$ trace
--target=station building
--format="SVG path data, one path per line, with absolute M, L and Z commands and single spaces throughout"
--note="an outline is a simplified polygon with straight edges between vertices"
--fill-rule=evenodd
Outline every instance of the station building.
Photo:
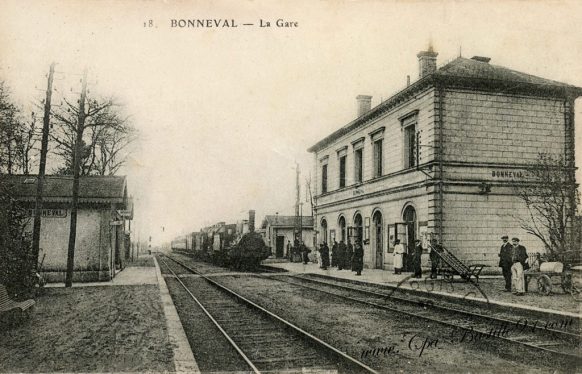
M 301 227 L 301 239 L 306 246 L 312 249 L 314 233 L 313 226 L 314 221 L 312 216 L 302 216 L 299 223 L 298 220 L 299 216 L 286 216 L 277 214 L 275 215 L 268 215 L 263 219 L 261 227 L 265 232 L 264 240 L 266 245 L 271 248 L 272 255 L 278 258 L 288 257 L 287 248 L 287 244 L 294 245 L 295 231 L 297 226 Z
M 130 221 L 134 215 L 131 200 L 127 194 L 126 178 L 122 176 L 82 176 L 79 181 L 79 194 L 73 281 L 104 281 L 111 280 L 119 270 L 123 269 L 125 260 L 129 257 L 130 239 Z M 49 282 L 64 282 L 67 262 L 73 180 L 72 176 L 45 176 L 43 191 L 43 206 L 41 214 L 41 224 L 39 260 L 43 260 L 42 275 Z M 33 175 L 1 175 L 0 182 L 9 186 L 15 199 L 20 202 L 28 211 L 29 220 L 26 229 L 32 234 L 37 184 L 37 178 Z
M 410 250 L 416 239 L 421 239 L 426 249 L 428 239 L 435 238 L 467 264 L 489 264 L 489 271 L 497 271 L 500 235 L 518 236 L 529 251 L 544 252 L 542 243 L 522 229 L 515 217 L 528 215 L 527 208 L 516 195 L 512 186 L 526 179 L 528 167 L 535 163 L 540 152 L 563 156 L 572 166 L 572 179 L 574 171 L 574 100 L 582 94 L 581 88 L 515 71 L 492 64 L 487 57 L 458 58 L 437 69 L 437 53 L 430 48 L 418 54 L 420 78 L 372 109 L 370 96 L 357 95 L 358 112 L 357 118 L 318 142 L 307 150 L 313 153 L 316 192 L 315 203 L 315 227 L 318 243 L 330 240 L 332 235 L 345 240 L 360 241 L 364 247 L 364 263 L 367 268 L 393 269 L 393 248 L 395 239 L 399 239 Z M 421 260 L 425 266 L 429 260 L 426 253 Z

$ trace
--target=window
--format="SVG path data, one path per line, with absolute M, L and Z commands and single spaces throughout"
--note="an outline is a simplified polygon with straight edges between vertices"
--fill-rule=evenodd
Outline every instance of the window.
M 354 154 L 355 172 L 355 179 L 356 183 L 361 183 L 363 180 L 363 149 L 361 148 L 356 150 L 355 150 Z
M 326 193 L 327 191 L 327 164 L 324 164 L 322 167 L 322 193 Z
M 377 177 L 382 176 L 382 139 L 381 139 L 374 142 L 374 177 Z
M 346 186 L 346 156 L 342 156 L 339 160 L 339 176 L 340 180 L 339 181 L 339 187 L 342 188 Z
M 417 163 L 416 156 L 416 147 L 417 149 L 416 140 L 416 124 L 408 125 L 404 130 L 404 169 L 415 167 Z

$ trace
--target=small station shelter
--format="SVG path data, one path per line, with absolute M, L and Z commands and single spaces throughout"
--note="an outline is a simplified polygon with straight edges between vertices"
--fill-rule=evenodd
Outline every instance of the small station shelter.
M 111 280 L 117 272 L 123 269 L 130 240 L 129 224 L 133 216 L 133 207 L 128 198 L 125 176 L 82 176 L 79 182 L 79 193 L 73 282 L 94 281 L 104 281 Z M 45 176 L 42 207 L 39 261 L 42 261 L 42 276 L 49 282 L 64 282 L 67 262 L 73 180 L 72 176 Z M 30 218 L 26 229 L 32 235 L 37 184 L 36 175 L 0 175 L 0 182 L 9 185 L 15 199 L 23 204 Z

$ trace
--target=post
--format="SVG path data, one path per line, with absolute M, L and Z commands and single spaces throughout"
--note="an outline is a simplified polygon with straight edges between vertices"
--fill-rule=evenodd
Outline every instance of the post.
M 296 239 L 300 241 L 301 241 L 301 237 L 297 237 L 300 232 L 299 233 L 300 227 L 300 216 L 299 218 L 300 212 L 300 207 L 299 209 L 300 201 L 300 186 L 299 182 L 300 176 L 299 166 L 297 162 L 296 164 L 296 198 L 295 209 L 294 236 L 294 240 Z
M 300 203 L 300 214 L 299 219 L 300 217 L 299 226 L 299 237 L 301 244 L 303 244 L 302 235 L 302 209 L 303 203 Z
M 37 180 L 37 185 L 34 220 L 33 226 L 32 247 L 32 257 L 34 261 L 33 269 L 36 271 L 38 267 L 38 260 L 40 248 L 41 213 L 42 207 L 42 202 L 43 188 L 46 165 L 46 158 L 48 146 L 48 139 L 50 124 L 50 113 L 51 105 L 52 87 L 55 64 L 54 62 L 50 65 L 44 110 L 43 125 L 39 169 Z
M 73 162 L 73 184 L 71 210 L 70 231 L 68 247 L 66 276 L 65 283 L 65 287 L 71 287 L 72 285 L 73 270 L 74 266 L 74 256 L 76 236 L 77 212 L 77 204 L 78 206 L 80 164 L 82 140 L 85 118 L 85 104 L 87 80 L 87 70 L 85 70 L 83 75 L 81 96 L 80 100 L 76 138 Z

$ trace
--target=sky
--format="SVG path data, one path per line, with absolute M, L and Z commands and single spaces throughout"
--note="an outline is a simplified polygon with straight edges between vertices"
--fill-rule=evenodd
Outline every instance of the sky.
M 438 54 L 438 66 L 459 57 L 488 56 L 493 64 L 582 87 L 582 1 L 275 1 L 75 1 L 4 1 L 0 2 L 0 75 L 25 113 L 43 97 L 50 62 L 57 62 L 55 103 L 64 96 L 79 93 L 82 70 L 88 68 L 90 94 L 114 95 L 141 135 L 121 173 L 128 176 L 128 190 L 135 200 L 134 238 L 152 237 L 154 244 L 167 241 L 175 236 L 221 221 L 232 222 L 247 218 L 249 209 L 256 209 L 258 224 L 266 214 L 294 214 L 296 163 L 301 171 L 302 201 L 305 201 L 305 180 L 313 171 L 313 159 L 306 149 L 356 117 L 356 95 L 372 95 L 373 107 L 405 86 L 407 74 L 414 82 L 418 77 L 417 54 L 431 43 Z M 238 27 L 186 28 L 172 27 L 172 21 L 191 19 L 234 20 Z M 576 102 L 577 165 L 582 158 L 581 98 Z M 277 19 L 297 23 L 297 27 L 276 27 Z M 310 213 L 307 203 L 303 214 Z

